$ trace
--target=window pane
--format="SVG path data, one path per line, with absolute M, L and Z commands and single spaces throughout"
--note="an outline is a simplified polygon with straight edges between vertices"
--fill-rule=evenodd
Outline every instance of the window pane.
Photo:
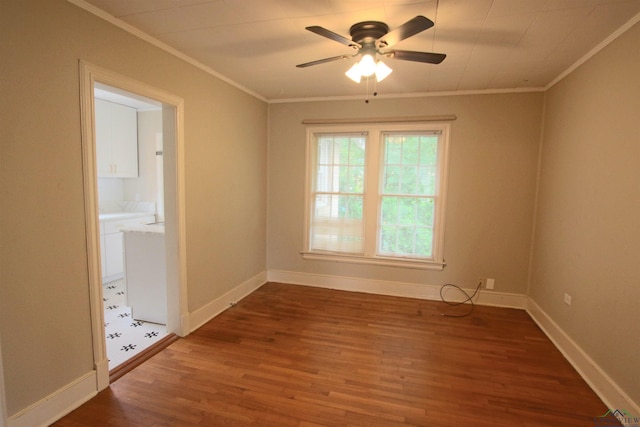
M 314 219 L 323 218 L 332 218 L 332 205 L 331 201 L 332 195 L 316 195 L 315 199 L 314 208 L 313 213 L 314 211 Z
M 352 166 L 354 167 L 344 168 L 344 176 L 341 176 L 341 183 L 340 190 L 341 192 L 356 193 L 364 193 L 364 166 Z M 340 173 L 343 173 L 342 168 Z
M 413 225 L 417 220 L 416 215 L 417 211 L 415 206 L 417 201 L 416 199 L 406 198 L 402 198 L 398 200 L 400 200 L 399 207 L 398 224 L 405 225 Z
M 365 155 L 364 138 L 351 138 L 350 144 L 350 158 L 349 163 L 353 165 L 364 165 L 365 161 Z
M 381 226 L 380 247 L 381 245 L 380 251 L 381 253 L 390 254 L 396 252 L 396 226 Z
M 417 168 L 412 166 L 403 166 L 402 169 L 400 192 L 403 194 L 418 194 L 418 187 L 417 183 L 418 173 Z
M 419 136 L 408 136 L 403 138 L 402 149 L 402 163 L 406 165 L 413 165 L 418 164 L 420 147 L 419 142 Z
M 318 223 L 313 225 L 310 237 L 310 250 L 319 250 L 350 253 L 362 253 L 363 249 L 362 226 L 362 222 L 358 221 L 340 221 L 328 223 Z
M 400 184 L 402 169 L 400 166 L 387 166 L 384 171 L 384 176 L 383 193 L 388 194 L 400 194 Z
M 312 250 L 323 250 L 356 253 L 361 253 L 363 245 L 362 230 L 363 196 L 316 195 L 314 207 L 314 216 L 312 220 L 310 236 Z
M 381 221 L 383 225 L 388 224 L 396 224 L 398 220 L 398 198 L 394 197 L 383 197 L 381 204 Z
M 340 192 L 349 192 L 349 188 L 351 187 L 350 181 L 349 166 L 336 166 L 336 168 L 339 172 L 339 185 L 337 191 Z
M 422 136 L 420 142 L 420 165 L 437 165 L 437 150 L 438 136 Z
M 361 220 L 363 216 L 363 197 L 359 196 L 347 196 L 341 198 L 342 202 L 340 207 L 343 217 L 353 219 L 357 219 Z
M 417 189 L 416 193 L 426 195 L 435 195 L 435 167 L 420 167 L 418 170 L 418 178 Z
M 403 255 L 411 255 L 415 253 L 414 249 L 415 237 L 414 231 L 415 231 L 413 227 L 398 227 L 397 249 L 396 250 L 397 253 Z
M 383 194 L 422 195 L 434 196 L 436 191 L 437 153 L 438 136 L 402 134 L 384 134 L 383 180 L 381 188 Z
M 421 227 L 416 229 L 416 250 L 415 254 L 419 256 L 430 257 L 432 256 L 433 238 L 433 232 L 432 228 L 425 228 Z
M 317 162 L 315 166 L 315 186 L 311 213 L 309 234 L 310 240 L 310 250 L 320 250 L 353 253 L 363 253 L 363 209 L 365 144 L 366 138 L 360 134 L 317 135 Z
M 394 164 L 398 165 L 401 164 L 402 154 L 402 138 L 400 137 L 386 136 L 385 151 L 385 164 Z
M 332 187 L 332 172 L 333 168 L 330 166 L 318 166 L 316 178 L 316 191 L 327 192 L 331 191 Z
M 394 256 L 431 257 L 433 244 L 434 198 L 436 192 L 437 150 L 438 136 L 413 134 L 384 134 L 383 182 L 381 187 L 381 207 L 378 248 L 379 254 Z
M 416 225 L 421 226 L 429 227 L 433 227 L 434 207 L 434 200 L 430 198 L 421 198 L 417 203 L 417 218 Z
M 435 202 L 433 198 L 419 197 L 404 197 L 382 196 L 381 201 L 381 207 L 379 236 L 379 253 L 383 255 L 392 255 L 418 257 L 431 257 L 433 245 L 433 223 L 435 207 Z
M 336 138 L 336 144 L 335 153 L 339 155 L 335 160 L 337 164 L 345 165 L 349 164 L 349 149 L 350 143 L 349 138 L 343 137 L 339 138 Z
M 318 142 L 318 164 L 331 164 L 333 156 L 333 138 L 321 138 Z
M 363 209 L 362 211 L 363 201 L 363 196 L 331 195 L 323 194 L 321 195 L 316 195 L 314 206 L 314 220 L 322 220 L 336 218 L 349 218 L 362 219 Z

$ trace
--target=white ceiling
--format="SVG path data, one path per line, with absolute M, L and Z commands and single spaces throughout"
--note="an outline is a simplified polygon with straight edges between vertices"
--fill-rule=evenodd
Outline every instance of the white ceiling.
M 296 64 L 354 52 L 348 47 L 305 30 L 307 26 L 318 25 L 349 38 L 351 24 L 367 20 L 384 21 L 392 30 L 417 15 L 423 15 L 435 22 L 435 26 L 394 46 L 398 49 L 444 53 L 448 56 L 441 64 L 435 65 L 389 59 L 384 61 L 395 70 L 386 80 L 378 84 L 376 92 L 386 95 L 438 92 L 545 88 L 606 39 L 630 21 L 637 22 L 640 12 L 640 0 L 275 0 L 85 0 L 93 5 L 194 59 L 267 100 L 292 99 L 314 97 L 363 96 L 367 91 L 366 85 L 353 83 L 343 74 L 355 60 L 342 60 L 306 68 L 295 68 Z

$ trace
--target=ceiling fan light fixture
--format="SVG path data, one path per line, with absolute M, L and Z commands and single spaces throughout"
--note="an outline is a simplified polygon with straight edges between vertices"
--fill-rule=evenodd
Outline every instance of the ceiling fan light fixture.
M 362 75 L 360 71 L 360 63 L 356 63 L 344 74 L 352 80 L 357 83 L 360 83 Z
M 377 83 L 386 78 L 393 70 L 381 61 L 379 59 L 376 63 L 371 55 L 367 55 L 373 62 L 373 72 L 368 71 L 372 68 L 366 69 L 369 59 L 364 60 L 364 56 L 361 61 L 354 64 L 345 74 L 348 77 L 356 83 L 360 83 L 363 76 L 368 77 L 375 74 Z M 363 67 L 363 59 L 365 63 L 365 67 Z M 362 71 L 365 69 L 366 73 Z
M 386 78 L 386 77 L 390 75 L 393 70 L 385 64 L 380 60 L 379 60 L 376 65 L 375 73 L 377 82 L 379 82 Z
M 362 76 L 368 77 L 372 75 L 376 72 L 376 62 L 372 54 L 364 54 L 361 59 L 359 63 L 359 69 Z

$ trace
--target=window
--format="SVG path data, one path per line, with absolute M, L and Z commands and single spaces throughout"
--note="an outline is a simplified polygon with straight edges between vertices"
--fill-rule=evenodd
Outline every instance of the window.
M 418 268 L 442 269 L 444 265 L 442 250 L 444 227 L 445 190 L 448 139 L 448 124 L 376 125 L 307 128 L 308 176 L 304 258 L 309 259 L 326 259 L 351 262 L 396 265 Z
M 313 179 L 313 211 L 311 218 L 310 249 L 352 253 L 363 253 L 363 213 L 366 134 L 327 134 L 317 135 L 314 150 L 315 157 Z

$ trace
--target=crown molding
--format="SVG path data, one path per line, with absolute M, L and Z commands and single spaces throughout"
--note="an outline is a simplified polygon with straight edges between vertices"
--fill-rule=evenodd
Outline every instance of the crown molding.
M 544 89 L 545 92 L 562 80 L 610 44 L 615 40 L 625 33 L 640 21 L 640 13 L 636 14 L 636 15 L 615 31 L 567 69 L 547 85 Z
M 180 59 L 209 74 L 242 91 L 264 102 L 268 102 L 267 99 L 255 92 L 241 85 L 228 77 L 223 75 L 185 54 L 175 49 L 152 36 L 113 16 L 91 4 L 88 3 L 84 0 L 66 0 L 70 3 L 100 18 L 125 31 Z

